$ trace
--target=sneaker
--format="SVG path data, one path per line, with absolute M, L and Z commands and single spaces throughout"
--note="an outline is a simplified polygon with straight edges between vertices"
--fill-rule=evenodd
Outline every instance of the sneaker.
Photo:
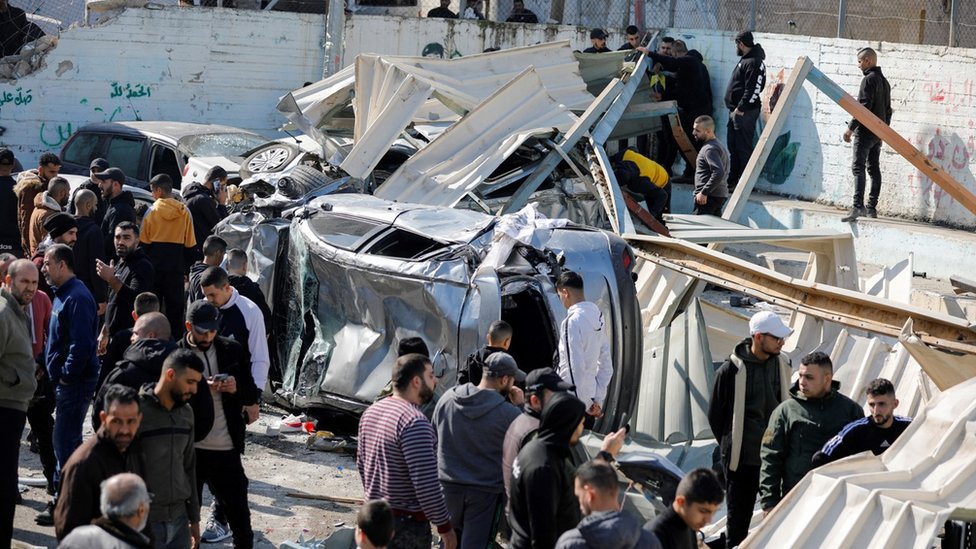
M 218 521 L 211 516 L 208 520 L 205 529 L 201 534 L 201 543 L 216 543 L 227 539 L 232 536 L 232 532 L 227 524 L 224 524 Z
M 873 218 L 877 218 L 877 210 L 874 208 L 868 207 L 866 211 L 866 217 Z
M 35 523 L 40 526 L 54 526 L 54 522 L 53 513 L 55 505 L 53 501 L 48 503 L 44 511 L 38 514 L 35 518 Z
M 855 221 L 860 217 L 865 216 L 867 213 L 864 208 L 855 207 L 851 209 L 849 214 L 841 219 L 842 222 L 851 222 Z

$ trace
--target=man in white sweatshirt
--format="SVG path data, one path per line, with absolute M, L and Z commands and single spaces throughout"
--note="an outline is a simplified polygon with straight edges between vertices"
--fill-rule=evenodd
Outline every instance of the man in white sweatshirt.
M 613 374 L 613 367 L 608 339 L 602 314 L 596 304 L 585 300 L 583 280 L 579 274 L 566 270 L 556 280 L 556 288 L 560 301 L 567 309 L 567 316 L 560 326 L 558 349 L 559 353 L 558 372 L 563 379 L 576 386 L 576 395 L 587 407 L 587 414 L 596 418 L 603 415 L 602 409 L 608 386 Z

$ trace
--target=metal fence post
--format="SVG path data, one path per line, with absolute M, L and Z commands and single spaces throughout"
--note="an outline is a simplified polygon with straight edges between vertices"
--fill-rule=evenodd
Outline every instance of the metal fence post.
M 846 10 L 847 0 L 839 0 L 838 16 L 837 35 L 838 38 L 842 38 L 844 37 L 846 18 Z
M 673 28 L 675 25 L 676 0 L 671 0 L 669 6 L 668 29 Z
M 951 0 L 950 10 L 949 33 L 949 39 L 948 46 L 953 47 L 957 45 L 956 35 L 956 31 L 958 12 L 957 8 L 958 6 L 958 0 Z
M 343 33 L 345 19 L 344 2 L 341 0 L 329 0 L 328 5 L 328 12 L 326 16 L 325 40 L 323 46 L 324 59 L 323 66 L 323 78 L 327 77 L 333 74 L 341 68 L 341 64 Z
M 755 31 L 757 23 L 757 0 L 751 0 L 750 24 L 749 29 Z

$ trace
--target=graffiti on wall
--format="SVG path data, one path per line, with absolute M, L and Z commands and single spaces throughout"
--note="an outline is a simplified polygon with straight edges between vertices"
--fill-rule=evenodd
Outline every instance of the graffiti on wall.
M 98 122 L 111 122 L 121 119 L 127 109 L 131 111 L 132 117 L 136 120 L 142 119 L 131 99 L 150 98 L 152 91 L 150 84 L 124 82 L 126 83 L 110 82 L 107 96 L 108 103 L 95 103 L 86 98 L 79 99 L 79 105 L 90 108 L 89 117 L 83 122 L 41 123 L 39 129 L 39 140 L 46 149 L 53 149 L 61 146 L 69 139 L 76 129 L 87 123 Z
M 773 185 L 782 185 L 787 181 L 795 168 L 796 160 L 800 147 L 800 142 L 790 142 L 791 133 L 789 130 L 778 136 L 771 149 L 767 160 L 760 174 Z M 778 73 L 772 78 L 764 90 L 763 95 L 764 96 L 760 132 L 768 121 L 780 98 L 785 88 L 785 69 L 780 69 Z M 754 139 L 758 142 L 758 132 Z
M 946 113 L 958 112 L 962 109 L 965 113 L 974 106 L 974 83 L 973 79 L 957 80 L 949 77 L 947 81 L 937 80 L 928 81 L 923 86 L 923 92 L 926 100 L 944 107 Z
M 965 139 L 952 131 L 941 128 L 935 128 L 934 133 L 921 132 L 916 135 L 913 144 L 926 155 L 929 160 L 972 191 L 974 180 L 970 164 L 976 152 L 976 121 L 970 119 L 968 123 L 969 134 Z M 944 208 L 955 201 L 950 195 L 930 178 L 920 171 L 916 171 L 908 175 L 909 188 L 913 197 L 922 198 L 925 205 L 933 211 Z

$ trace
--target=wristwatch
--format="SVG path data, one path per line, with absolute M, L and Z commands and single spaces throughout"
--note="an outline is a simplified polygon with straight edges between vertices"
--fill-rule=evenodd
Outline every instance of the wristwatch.
M 601 459 L 607 462 L 612 464 L 615 460 L 613 455 L 607 451 L 602 450 L 597 453 L 597 458 Z

